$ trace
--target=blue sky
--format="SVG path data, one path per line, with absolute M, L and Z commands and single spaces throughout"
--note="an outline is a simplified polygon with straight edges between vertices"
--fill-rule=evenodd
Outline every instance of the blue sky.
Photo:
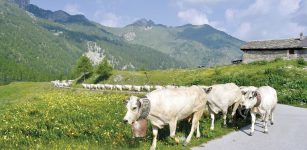
M 307 0 L 91 0 L 87 1 L 83 0 L 54 0 L 50 1 L 42 0 L 31 0 L 31 3 L 35 4 L 45 9 L 54 10 L 64 10 L 71 14 L 82 14 L 94 21 L 106 26 L 117 27 L 121 27 L 131 23 L 138 19 L 142 18 L 151 19 L 156 23 L 171 26 L 177 26 L 189 23 L 195 25 L 208 24 L 218 29 L 226 32 L 245 41 L 254 40 L 259 40 L 280 38 L 297 37 L 301 31 L 307 36 Z

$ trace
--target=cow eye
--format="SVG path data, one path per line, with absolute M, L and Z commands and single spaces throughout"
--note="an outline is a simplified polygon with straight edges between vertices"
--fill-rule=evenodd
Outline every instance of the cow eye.
M 136 110 L 137 107 L 133 107 L 132 110 Z
M 249 97 L 249 99 L 252 99 L 252 97 Z

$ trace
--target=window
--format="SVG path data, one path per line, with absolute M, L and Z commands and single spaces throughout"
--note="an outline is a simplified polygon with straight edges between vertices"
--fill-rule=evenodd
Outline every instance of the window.
M 294 54 L 294 50 L 289 50 L 289 54 Z

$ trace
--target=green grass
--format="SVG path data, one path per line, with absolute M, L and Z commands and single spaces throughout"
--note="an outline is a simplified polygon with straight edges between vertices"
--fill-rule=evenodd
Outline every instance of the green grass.
M 131 95 L 127 93 L 112 92 L 90 91 L 79 89 L 58 89 L 54 88 L 48 83 L 14 83 L 4 86 L 0 86 L 0 148 L 5 149 L 14 149 L 18 148 L 25 149 L 147 149 L 150 147 L 152 138 L 150 127 L 148 129 L 148 133 L 146 137 L 142 139 L 133 139 L 130 126 L 121 123 L 126 110 L 121 102 Z M 234 82 L 239 85 L 253 85 L 257 86 L 268 85 L 273 86 L 278 92 L 279 103 L 289 104 L 301 107 L 307 107 L 306 102 L 307 96 L 306 92 L 307 81 L 306 70 L 301 69 L 304 67 L 296 61 L 287 61 L 277 60 L 272 62 L 257 62 L 250 64 L 245 64 L 226 66 L 204 69 L 175 70 L 147 71 L 147 78 L 143 71 L 134 72 L 120 71 L 115 71 L 112 77 L 104 83 L 125 84 L 157 84 L 161 85 L 172 84 L 180 85 L 203 84 L 209 85 L 219 83 Z M 202 136 L 199 140 L 193 137 L 190 146 L 196 146 L 213 139 L 220 137 L 249 123 L 249 120 L 237 120 L 235 125 L 230 124 L 227 128 L 221 128 L 221 119 L 219 115 L 215 125 L 216 131 L 209 131 L 210 121 L 209 117 L 206 115 L 201 121 L 201 130 Z M 177 145 L 168 137 L 169 133 L 168 126 L 159 131 L 158 149 L 186 149 L 190 147 L 183 147 L 182 144 Z M 180 121 L 177 130 L 177 137 L 186 136 L 191 125 L 185 121 Z M 113 80 L 119 78 L 121 75 L 121 80 L 116 82 Z M 94 79 L 93 77 L 86 82 L 89 82 Z
M 209 85 L 233 82 L 240 86 L 247 86 L 251 85 L 256 86 L 263 86 L 267 85 L 271 86 L 277 90 L 278 94 L 279 103 L 288 104 L 305 107 L 307 102 L 307 71 L 302 69 L 305 67 L 298 60 L 286 61 L 279 59 L 277 59 L 271 62 L 262 61 L 246 64 L 232 65 L 208 68 L 204 69 L 182 69 L 166 70 L 144 71 L 137 71 L 133 72 L 129 71 L 114 71 L 112 76 L 107 80 L 102 82 L 102 83 L 142 85 L 146 84 L 153 85 L 166 85 L 170 84 L 179 85 Z M 90 83 L 94 81 L 96 77 L 94 74 L 93 77 L 87 80 L 86 82 Z
M 126 110 L 122 102 L 130 96 L 129 94 L 120 93 L 100 92 L 72 89 L 56 89 L 47 83 L 13 83 L 5 86 L 0 86 L 0 102 L 2 107 L 0 113 L 0 147 L 3 149 L 14 149 L 18 148 L 23 149 L 102 149 L 147 149 L 150 147 L 152 138 L 151 129 L 149 126 L 147 136 L 143 139 L 133 139 L 130 126 L 122 123 L 122 119 L 125 114 Z M 201 122 L 201 129 L 202 137 L 199 139 L 193 138 L 190 146 L 195 146 L 212 139 L 222 136 L 243 126 L 244 122 L 240 121 L 240 125 L 231 126 L 227 128 L 221 128 L 221 119 L 216 120 L 216 131 L 209 131 L 210 121 L 208 117 L 204 117 Z M 177 145 L 168 138 L 169 132 L 168 127 L 159 131 L 158 149 L 188 149 L 181 144 Z M 178 124 L 177 133 L 178 136 L 186 136 L 191 125 L 184 121 Z

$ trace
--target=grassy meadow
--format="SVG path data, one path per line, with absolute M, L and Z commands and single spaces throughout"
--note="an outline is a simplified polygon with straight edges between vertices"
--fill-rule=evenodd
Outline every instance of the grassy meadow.
M 10 83 L 12 84 L 0 87 L 1 112 L 0 113 L 0 148 L 3 149 L 99 149 L 148 149 L 151 144 L 151 129 L 149 126 L 147 137 L 143 139 L 132 139 L 131 126 L 121 123 L 126 110 L 122 101 L 128 98 L 130 94 L 91 91 L 76 89 L 58 89 L 54 88 L 48 83 Z M 210 121 L 206 116 L 201 122 L 201 128 L 202 136 L 199 140 L 194 137 L 190 146 L 197 145 L 235 130 L 245 123 L 241 122 L 237 125 L 231 125 L 227 128 L 222 128 L 220 118 L 216 123 L 216 131 L 209 131 Z M 168 138 L 169 132 L 167 127 L 159 132 L 158 149 L 188 149 L 180 144 L 176 145 Z M 190 124 L 184 121 L 179 124 L 177 135 L 181 137 L 189 133 Z
M 37 82 L 16 82 L 4 86 L 0 86 L 0 149 L 147 149 L 150 147 L 152 138 L 150 126 L 146 137 L 142 139 L 132 139 L 131 126 L 121 123 L 126 111 L 122 102 L 132 94 L 118 92 L 104 91 L 90 91 L 78 88 L 64 89 L 59 89 L 52 87 L 51 83 Z M 183 85 L 201 84 L 208 85 L 219 83 L 233 82 L 239 85 L 253 85 L 258 86 L 269 85 L 277 89 L 279 101 L 281 103 L 294 105 L 302 107 L 306 107 L 307 97 L 307 71 L 304 69 L 305 65 L 296 61 L 287 61 L 278 60 L 271 62 L 257 62 L 250 64 L 244 64 L 202 69 L 176 70 L 148 71 L 129 72 L 125 71 L 115 71 L 109 80 L 103 82 L 105 83 L 122 84 L 142 84 L 164 85 L 168 84 Z M 221 128 L 221 120 L 218 116 L 214 132 L 209 130 L 210 125 L 210 121 L 209 117 L 205 115 L 201 121 L 201 131 L 202 135 L 200 139 L 193 137 L 189 147 L 183 147 L 182 144 L 177 145 L 168 137 L 169 133 L 168 127 L 159 131 L 158 149 L 187 149 L 192 146 L 196 146 L 213 139 L 222 136 L 243 126 L 250 122 L 239 118 L 234 122 L 237 124 L 230 124 L 225 128 Z M 177 137 L 187 136 L 190 126 L 186 121 L 181 121 L 177 128 Z M 95 80 L 95 75 L 85 82 L 90 82 Z M 76 88 L 81 85 L 75 85 Z
M 252 85 L 258 87 L 267 85 L 271 86 L 277 90 L 279 103 L 288 104 L 304 107 L 306 107 L 307 99 L 307 62 L 300 59 L 288 61 L 277 59 L 271 62 L 261 61 L 245 64 L 222 66 L 209 68 L 185 69 L 162 70 L 146 71 L 137 71 L 133 72 L 129 71 L 114 71 L 113 75 L 109 79 L 102 82 L 102 83 L 121 84 L 143 85 L 147 84 L 148 85 L 208 85 L 228 83 L 233 82 L 240 86 L 248 86 Z M 94 75 L 85 82 L 89 83 L 93 83 L 97 76 Z

